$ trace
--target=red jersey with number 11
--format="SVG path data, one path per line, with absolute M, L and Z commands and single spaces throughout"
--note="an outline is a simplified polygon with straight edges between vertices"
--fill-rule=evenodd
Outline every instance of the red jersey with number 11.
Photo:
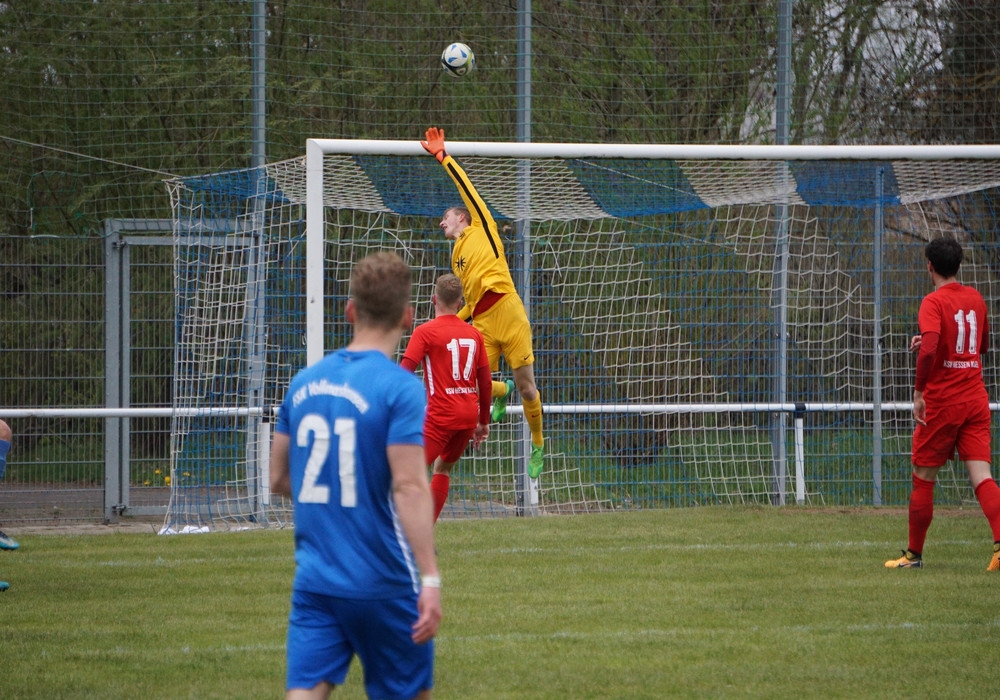
M 956 404 L 976 400 L 989 400 L 982 377 L 981 352 L 987 350 L 989 327 L 986 304 L 977 289 L 954 282 L 944 285 L 926 296 L 920 306 L 918 321 L 921 334 L 937 333 L 939 337 L 933 365 L 927 378 L 924 396 L 927 403 L 939 406 Z

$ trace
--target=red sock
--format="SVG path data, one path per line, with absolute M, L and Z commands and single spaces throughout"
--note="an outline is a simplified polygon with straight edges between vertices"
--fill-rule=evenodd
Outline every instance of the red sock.
M 917 555 L 922 554 L 927 532 L 933 517 L 933 491 L 935 482 L 921 479 L 914 474 L 912 478 L 913 489 L 911 493 L 909 507 L 909 550 Z
M 994 479 L 989 478 L 982 481 L 975 490 L 975 494 L 988 521 L 992 530 L 994 542 L 1000 541 L 1000 487 Z
M 432 476 L 430 487 L 434 503 L 434 520 L 436 523 L 447 499 L 449 491 L 450 481 L 449 475 L 441 473 L 437 473 Z

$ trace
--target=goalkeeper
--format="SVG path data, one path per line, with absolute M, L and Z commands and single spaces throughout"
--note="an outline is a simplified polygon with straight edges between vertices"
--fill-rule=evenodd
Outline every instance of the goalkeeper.
M 462 168 L 445 151 L 444 130 L 432 127 L 427 130 L 421 145 L 441 163 L 454 182 L 464 203 L 464 207 L 452 207 L 445 211 L 440 224 L 446 238 L 454 242 L 451 261 L 453 271 L 461 280 L 466 302 L 456 315 L 463 320 L 472 319 L 473 326 L 481 332 L 485 340 L 491 371 L 497 372 L 501 353 L 513 371 L 514 382 L 492 382 L 492 395 L 495 400 L 492 415 L 494 422 L 503 417 L 514 383 L 520 394 L 526 420 L 530 429 L 532 446 L 527 470 L 531 478 L 537 478 L 543 469 L 544 447 L 541 398 L 534 378 L 531 328 L 522 302 L 516 291 L 506 260 L 503 244 L 491 213 Z

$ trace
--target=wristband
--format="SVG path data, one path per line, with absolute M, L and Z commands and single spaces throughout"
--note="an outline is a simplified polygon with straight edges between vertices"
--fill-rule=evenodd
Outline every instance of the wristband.
M 430 588 L 434 588 L 441 589 L 441 580 L 440 576 L 428 576 L 430 575 L 421 577 L 421 581 L 422 587 Z

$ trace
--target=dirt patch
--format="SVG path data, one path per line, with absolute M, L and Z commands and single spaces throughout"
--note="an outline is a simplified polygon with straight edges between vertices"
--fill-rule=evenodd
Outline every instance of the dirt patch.
M 140 533 L 156 535 L 163 526 L 163 518 L 151 519 L 134 519 L 128 518 L 115 523 L 107 524 L 80 522 L 71 522 L 28 524 L 16 526 L 7 526 L 4 531 L 15 539 L 19 536 L 27 534 L 32 535 L 92 535 L 126 533 L 136 534 Z
M 908 507 L 888 506 L 851 506 L 840 507 L 830 506 L 808 507 L 787 506 L 783 507 L 774 507 L 775 511 L 786 515 L 793 516 L 805 513 L 822 514 L 889 516 L 906 516 L 908 512 Z M 934 517 L 982 517 L 982 512 L 978 507 L 938 506 L 934 510 Z

